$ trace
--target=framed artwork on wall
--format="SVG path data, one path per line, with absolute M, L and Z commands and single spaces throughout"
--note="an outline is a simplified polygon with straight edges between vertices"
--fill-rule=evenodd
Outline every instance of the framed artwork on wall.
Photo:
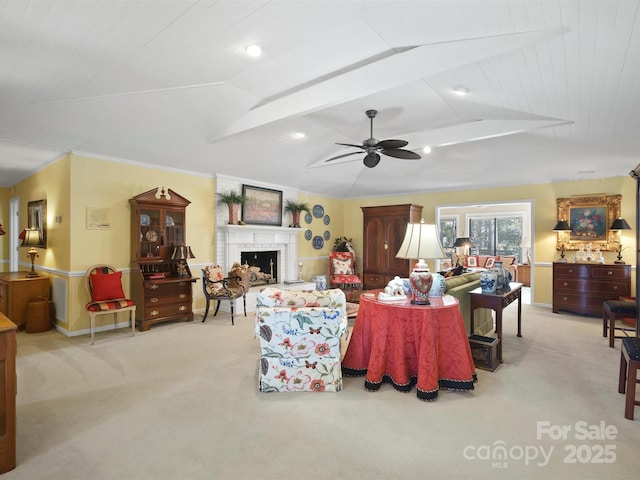
M 580 246 L 591 244 L 592 248 L 598 248 L 602 251 L 616 251 L 619 247 L 619 236 L 616 232 L 608 230 L 614 221 L 621 216 L 621 195 L 612 195 L 599 194 L 591 195 L 576 196 L 569 198 L 557 198 L 557 219 L 566 221 L 572 229 L 567 232 L 558 232 L 557 247 L 559 251 L 564 245 L 564 250 L 579 250 Z
M 243 196 L 245 200 L 242 212 L 242 221 L 247 224 L 270 225 L 282 226 L 282 191 L 247 185 L 243 185 Z

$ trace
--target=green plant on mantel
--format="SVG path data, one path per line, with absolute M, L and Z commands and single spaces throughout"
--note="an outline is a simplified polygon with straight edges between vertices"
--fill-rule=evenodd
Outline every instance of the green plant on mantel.
M 311 207 L 305 202 L 299 202 L 291 200 L 287 200 L 284 207 L 284 211 L 292 214 L 292 218 L 293 222 L 289 227 L 300 228 L 300 212 L 304 211 L 311 214 Z
M 245 200 L 244 196 L 235 191 L 231 190 L 226 192 L 219 193 L 219 202 L 225 204 L 229 205 L 234 204 L 243 204 Z

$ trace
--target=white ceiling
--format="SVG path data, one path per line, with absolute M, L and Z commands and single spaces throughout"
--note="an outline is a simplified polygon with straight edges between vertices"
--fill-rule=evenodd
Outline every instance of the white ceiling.
M 296 187 L 305 191 L 343 198 L 428 191 L 456 190 L 627 175 L 640 159 L 640 5 L 638 0 L 570 1 L 566 0 L 468 1 L 42 1 L 0 1 L 0 186 L 10 186 L 69 151 L 213 175 L 217 173 Z M 405 138 L 409 148 L 423 155 L 421 160 L 400 160 L 384 156 L 376 168 L 363 167 L 361 154 L 325 164 L 327 158 L 354 151 L 335 142 L 360 144 L 369 137 L 368 109 L 378 109 L 373 132 L 377 139 Z M 264 47 L 263 57 L 247 58 L 243 48 L 254 41 Z M 455 96 L 451 88 L 462 85 L 470 90 L 466 97 Z M 420 153 L 424 145 L 434 146 L 430 156 Z M 297 130 L 307 131 L 304 139 L 292 138 Z

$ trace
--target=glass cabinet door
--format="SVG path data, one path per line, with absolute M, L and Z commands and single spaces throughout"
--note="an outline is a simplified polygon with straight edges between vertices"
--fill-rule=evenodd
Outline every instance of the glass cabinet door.
M 140 257 L 152 258 L 161 256 L 160 248 L 161 244 L 161 210 L 149 208 L 141 208 L 139 217 L 140 219 L 140 231 L 139 235 L 140 241 Z
M 174 247 L 184 245 L 185 243 L 185 212 L 182 210 L 173 210 L 167 209 L 165 216 L 165 229 L 167 253 L 170 256 L 173 252 Z

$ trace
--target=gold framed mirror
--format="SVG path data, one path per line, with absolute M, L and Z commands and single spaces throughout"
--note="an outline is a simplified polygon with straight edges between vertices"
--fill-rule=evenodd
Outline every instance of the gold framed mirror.
M 46 220 L 46 199 L 28 202 L 28 228 L 35 228 L 39 230 L 41 234 L 42 243 L 35 246 L 43 248 L 46 248 L 47 235 Z

